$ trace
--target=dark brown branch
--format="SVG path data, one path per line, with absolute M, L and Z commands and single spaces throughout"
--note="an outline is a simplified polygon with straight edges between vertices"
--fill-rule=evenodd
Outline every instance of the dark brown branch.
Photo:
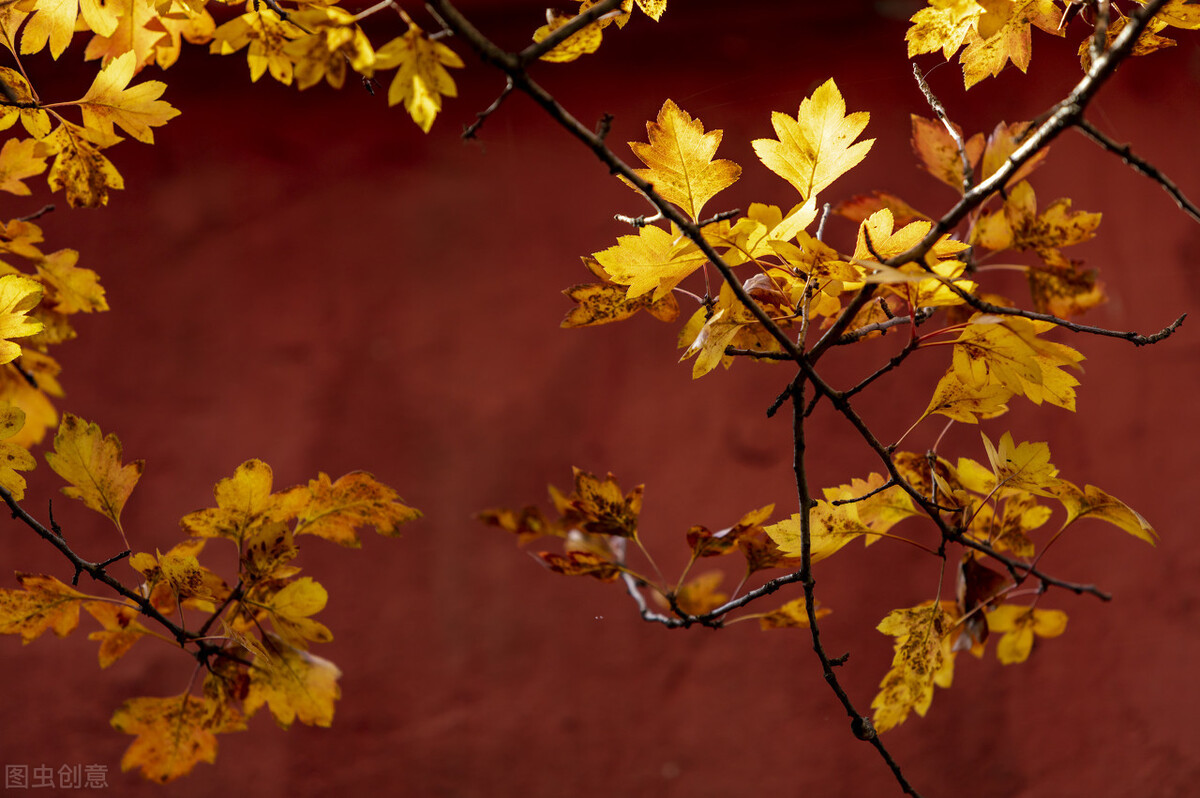
M 512 93 L 514 86 L 510 77 L 506 83 L 505 87 L 493 102 L 484 110 L 476 113 L 476 120 L 464 129 L 461 137 L 465 140 L 474 139 L 478 131 L 490 115 L 499 109 L 503 102 Z
M 1153 165 L 1134 154 L 1128 144 L 1119 144 L 1098 129 L 1084 118 L 1075 123 L 1076 128 L 1100 147 L 1118 156 L 1133 169 L 1158 183 L 1175 201 L 1181 209 L 1196 221 L 1200 223 L 1200 207 L 1186 197 L 1174 182 Z

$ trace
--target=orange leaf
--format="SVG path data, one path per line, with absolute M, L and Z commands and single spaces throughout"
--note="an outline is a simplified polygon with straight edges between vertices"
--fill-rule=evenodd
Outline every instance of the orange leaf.
M 122 771 L 140 768 L 146 779 L 164 784 L 189 773 L 200 762 L 214 763 L 217 750 L 216 734 L 242 730 L 245 726 L 240 714 L 224 702 L 208 697 L 198 697 L 186 693 L 172 697 L 141 697 L 128 700 L 112 715 L 111 724 L 116 730 L 137 736 L 121 758 Z
M 29 643 L 50 629 L 61 637 L 65 637 L 78 625 L 80 601 L 89 598 L 51 576 L 22 573 L 18 573 L 17 578 L 23 589 L 18 590 L 0 589 L 0 634 L 20 634 L 24 643 Z

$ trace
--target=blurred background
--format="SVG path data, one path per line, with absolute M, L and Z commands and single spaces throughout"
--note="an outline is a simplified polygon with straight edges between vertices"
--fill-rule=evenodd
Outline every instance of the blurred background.
M 877 754 L 854 739 L 802 630 L 669 630 L 642 622 L 621 587 L 545 572 L 505 534 L 472 519 L 481 509 L 546 502 L 547 483 L 569 488 L 572 465 L 646 486 L 643 536 L 669 577 L 686 563 L 685 530 L 697 523 L 716 530 L 771 502 L 779 519 L 795 511 L 789 420 L 763 413 L 790 376 L 786 368 L 742 363 L 694 382 L 675 347 L 676 327 L 645 317 L 597 329 L 559 331 L 567 286 L 590 279 L 578 260 L 629 232 L 612 215 L 645 213 L 644 203 L 522 96 L 511 97 L 469 144 L 457 135 L 504 85 L 457 41 L 467 67 L 428 137 L 379 93 L 249 83 L 244 54 L 216 59 L 193 47 L 163 78 L 181 116 L 156 132 L 154 147 L 127 141 L 109 153 L 128 184 L 102 212 L 60 209 L 43 218 L 48 248 L 74 247 L 107 288 L 112 313 L 78 319 L 79 339 L 59 348 L 67 397 L 58 405 L 120 435 L 127 456 L 148 462 L 122 520 L 136 548 L 165 550 L 180 540 L 179 517 L 212 504 L 212 485 L 252 456 L 268 461 L 280 487 L 360 468 L 372 472 L 426 514 L 395 541 L 367 535 L 361 552 L 305 539 L 300 564 L 331 593 L 321 619 L 336 637 L 319 652 L 344 670 L 333 728 L 279 730 L 265 711 L 244 732 L 222 737 L 217 761 L 162 789 L 118 769 L 128 738 L 107 724 L 126 697 L 180 693 L 192 677 L 192 660 L 150 640 L 101 673 L 86 616 L 72 638 L 0 639 L 0 760 L 9 765 L 103 764 L 114 795 L 207 796 L 251 789 L 257 797 L 380 794 L 453 797 L 898 795 Z M 1063 477 L 1100 486 L 1142 512 L 1163 536 L 1156 550 L 1102 522 L 1080 523 L 1043 563 L 1052 574 L 1112 591 L 1111 604 L 1055 590 L 1039 604 L 1067 612 L 1069 628 L 1018 666 L 960 656 L 953 686 L 884 740 L 924 796 L 1190 796 L 1200 781 L 1200 733 L 1196 732 L 1200 549 L 1193 545 L 1199 339 L 1191 321 L 1166 343 L 1140 350 L 1120 340 L 1058 335 L 1087 356 L 1076 414 L 1015 401 L 1011 414 L 983 426 L 988 436 L 1047 441 Z M 613 113 L 612 144 L 624 157 L 667 97 L 725 136 L 719 155 L 744 165 L 743 178 L 707 209 L 794 203 L 793 189 L 758 163 L 749 141 L 771 135 L 770 112 L 795 113 L 801 99 L 833 76 L 852 110 L 870 110 L 874 150 L 826 199 L 885 189 L 936 216 L 955 195 L 913 164 L 909 114 L 931 116 L 905 57 L 906 20 L 920 3 L 730 3 L 674 1 L 658 25 L 641 16 L 576 64 L 536 66 L 533 74 L 587 125 Z M 1042 205 L 1062 196 L 1105 217 L 1097 239 L 1067 253 L 1098 269 L 1112 299 L 1084 321 L 1151 333 L 1200 303 L 1200 232 L 1157 186 L 1070 132 L 1031 179 Z M 892 640 L 873 629 L 886 612 L 933 598 L 937 563 L 904 546 L 847 549 L 816 569 L 829 653 L 852 653 L 840 677 L 864 711 L 892 659 Z M 1089 118 L 1200 197 L 1200 45 L 1184 32 L 1178 47 L 1127 63 L 1093 105 Z M 929 83 L 967 134 L 1038 115 L 1080 78 L 1076 47 L 1091 29 L 1077 19 L 1065 41 L 1034 31 L 1031 75 L 1011 69 L 965 93 L 957 63 L 933 69 Z M 949 352 L 932 349 L 862 396 L 857 406 L 884 440 L 894 440 L 924 409 Z M 826 411 L 816 414 L 809 461 L 818 487 L 862 477 L 879 466 L 845 422 Z M 517 50 L 545 17 L 535 2 L 461 3 L 485 34 Z M 100 517 L 60 497 L 53 512 L 80 553 L 97 561 L 119 550 L 119 539 Z M 15 522 L 5 534 L 9 569 L 71 576 L 65 560 Z M 890 339 L 828 357 L 829 379 L 847 386 L 893 353 Z M 43 464 L 32 476 L 27 508 L 42 517 L 59 481 Z M 983 459 L 977 430 L 959 426 L 939 451 Z M 917 451 L 931 445 L 943 425 L 927 420 L 905 443 Z M 825 240 L 852 249 L 854 225 L 832 219 Z M 2 199 L 8 219 L 41 207 L 37 197 Z M 370 29 L 377 45 L 402 31 L 390 17 Z M 1024 299 L 1018 280 L 994 285 Z

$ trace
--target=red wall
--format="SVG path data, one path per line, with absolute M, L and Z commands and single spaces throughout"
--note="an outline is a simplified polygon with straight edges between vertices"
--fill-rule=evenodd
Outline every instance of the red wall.
M 670 631 L 642 623 L 619 588 L 545 573 L 506 537 L 471 520 L 479 509 L 544 500 L 546 483 L 567 484 L 572 464 L 646 485 L 645 538 L 668 573 L 682 565 L 689 525 L 728 526 L 744 511 L 775 501 L 780 515 L 794 511 L 788 421 L 762 412 L 789 377 L 783 369 L 743 364 L 693 383 L 674 346 L 675 328 L 646 319 L 594 330 L 559 331 L 564 287 L 587 278 L 577 259 L 629 232 L 611 218 L 646 208 L 524 98 L 512 97 L 469 146 L 455 135 L 503 84 L 468 56 L 460 91 L 427 137 L 379 96 L 248 84 L 244 60 L 188 53 L 168 75 L 168 100 L 183 111 L 148 147 L 129 141 L 111 151 L 129 186 L 103 211 L 56 211 L 44 220 L 50 247 L 74 247 L 103 278 L 114 312 L 79 321 L 80 339 L 62 348 L 67 408 L 120 435 L 127 455 L 148 465 L 124 515 L 130 538 L 149 551 L 178 541 L 177 518 L 211 503 L 211 485 L 250 456 L 269 461 L 281 486 L 361 467 L 374 473 L 427 513 L 398 542 L 371 537 L 359 553 L 308 542 L 301 562 L 332 594 L 322 618 L 336 636 L 323 652 L 345 671 L 333 729 L 278 730 L 265 713 L 168 794 L 507 796 L 889 795 L 896 791 L 875 753 L 854 740 L 801 631 Z M 1049 443 L 1064 477 L 1101 486 L 1143 512 L 1163 535 L 1156 550 L 1104 524 L 1082 525 L 1044 561 L 1051 572 L 1114 592 L 1112 604 L 1055 592 L 1042 601 L 1070 614 L 1069 630 L 1017 667 L 960 657 L 954 689 L 938 692 L 927 719 L 914 718 L 885 740 L 926 796 L 1189 796 L 1200 779 L 1196 725 L 1200 552 L 1191 540 L 1197 479 L 1197 333 L 1189 323 L 1171 341 L 1140 351 L 1121 341 L 1063 337 L 1088 356 L 1077 414 L 1018 406 L 985 430 Z M 744 178 L 712 207 L 793 202 L 792 188 L 757 164 L 749 140 L 770 135 L 770 111 L 794 113 L 801 98 L 833 75 L 853 110 L 871 110 L 872 155 L 831 190 L 832 198 L 880 187 L 932 209 L 950 206 L 952 193 L 910 165 L 908 114 L 928 114 L 904 55 L 904 21 L 880 19 L 867 4 L 817 12 L 802 4 L 678 3 L 658 26 L 639 18 L 586 61 L 536 71 L 585 123 L 615 113 L 612 142 L 638 140 L 667 96 L 726 136 L 720 154 L 744 165 Z M 105 763 L 116 795 L 160 794 L 117 766 L 129 738 L 108 729 L 108 716 L 125 697 L 179 693 L 191 677 L 190 659 L 147 641 L 103 674 L 95 667 L 95 645 L 79 633 L 65 640 L 0 641 L 4 690 L 0 744 L 4 764 Z M 1105 212 L 1100 238 L 1072 252 L 1100 270 L 1114 300 L 1088 316 L 1093 324 L 1151 332 L 1197 305 L 1200 226 L 1183 218 L 1163 192 L 1075 134 L 1066 135 L 1033 180 L 1042 202 L 1069 195 L 1080 209 Z M 930 599 L 938 578 L 931 562 L 883 545 L 847 551 L 817 568 L 829 649 L 852 654 L 841 676 L 863 710 L 891 661 L 891 642 L 873 627 L 888 610 Z M 1182 46 L 1125 66 L 1090 116 L 1199 196 L 1200 53 L 1194 33 Z M 956 65 L 933 71 L 932 87 L 968 132 L 1037 115 L 1079 78 L 1074 47 L 1035 33 L 1032 77 L 1011 71 L 963 95 Z M 882 437 L 895 437 L 922 409 L 946 359 L 931 352 L 860 400 Z M 818 484 L 835 484 L 879 468 L 844 423 L 826 412 L 815 421 L 812 468 Z M 100 560 L 118 546 L 103 522 L 62 499 L 54 513 L 82 554 Z M 5 544 L 13 569 L 70 575 L 59 557 L 14 523 Z M 535 6 L 483 10 L 482 26 L 514 47 L 539 23 Z M 959 429 L 941 451 L 981 457 L 976 430 Z M 842 384 L 874 367 L 864 353 L 830 372 Z M 941 426 L 931 421 L 908 444 L 928 447 Z M 829 239 L 848 248 L 852 227 L 833 226 Z M 28 507 L 41 511 L 49 491 L 33 489 Z M 37 204 L 5 199 L 10 216 Z

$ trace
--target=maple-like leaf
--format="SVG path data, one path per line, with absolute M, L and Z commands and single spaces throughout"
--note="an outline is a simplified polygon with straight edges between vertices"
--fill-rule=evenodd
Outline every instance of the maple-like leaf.
M 216 734 L 244 730 L 245 724 L 239 712 L 225 702 L 206 696 L 200 697 L 186 693 L 170 697 L 143 697 L 127 700 L 113 715 L 110 722 L 115 730 L 136 736 L 122 757 L 121 767 L 124 772 L 138 767 L 147 780 L 165 784 L 189 773 L 200 762 L 214 763 L 217 750 Z
M 538 555 L 550 570 L 566 575 L 588 575 L 605 582 L 615 581 L 621 574 L 621 568 L 610 559 L 600 554 L 588 551 L 569 550 L 564 555 L 551 552 L 540 552 Z
M 912 124 L 912 146 L 924 169 L 936 178 L 962 194 L 964 188 L 964 166 L 962 154 L 955 140 L 951 137 L 944 124 L 937 120 L 931 120 L 913 114 L 911 118 Z M 985 149 L 985 140 L 982 133 L 977 133 L 964 141 L 968 167 L 972 173 L 979 163 Z M 962 129 L 955 125 L 955 129 L 962 139 Z
M 327 627 L 309 617 L 325 608 L 329 595 L 324 587 L 309 577 L 303 577 L 270 591 L 268 595 L 256 596 L 254 602 L 267 610 L 276 633 L 281 640 L 294 648 L 307 648 L 308 642 L 329 642 L 333 635 Z
M 246 715 L 251 717 L 263 704 L 267 705 L 279 726 L 286 729 L 297 719 L 303 724 L 327 727 L 331 724 L 334 712 L 334 702 L 341 696 L 337 681 L 342 673 L 332 662 L 287 644 L 269 633 L 265 639 L 270 655 L 267 659 L 255 657 L 255 667 L 251 669 L 248 690 L 242 705 Z
M 60 637 L 65 637 L 78 626 L 80 603 L 90 598 L 51 576 L 18 572 L 17 579 L 23 589 L 0 589 L 0 634 L 19 634 L 26 645 L 48 631 L 52 631 Z
M 290 526 L 284 522 L 275 522 L 262 525 L 245 539 L 241 561 L 244 578 L 249 581 L 257 581 L 270 578 L 285 579 L 295 574 L 299 569 L 287 564 L 297 556 L 298 552 Z
M 1058 637 L 1065 631 L 1068 619 L 1065 613 L 1059 610 L 1046 610 L 1005 604 L 988 612 L 986 618 L 989 631 L 1003 633 L 997 647 L 997 657 L 1002 664 L 1022 663 L 1027 659 L 1032 649 L 1035 635 L 1039 637 Z
M 708 557 L 726 554 L 732 551 L 742 540 L 762 532 L 762 525 L 774 511 L 774 503 L 749 512 L 743 515 L 736 524 L 731 527 L 714 532 L 702 526 L 693 526 L 686 535 L 687 542 L 696 557 Z
M 289 21 L 308 33 L 286 43 L 283 47 L 284 53 L 295 62 L 294 73 L 298 86 L 304 90 L 324 79 L 332 88 L 342 88 L 347 67 L 370 79 L 375 69 L 375 53 L 368 38 L 358 25 L 353 14 L 337 6 L 311 5 L 289 15 Z
M 155 45 L 154 62 L 162 69 L 167 69 L 177 61 L 182 51 L 184 41 L 193 44 L 202 45 L 210 42 L 215 32 L 216 24 L 212 17 L 202 5 L 191 0 L 165 0 L 158 5 L 170 7 L 168 11 L 160 14 L 158 22 L 166 31 L 167 35 L 159 39 Z
M 77 28 L 77 18 L 81 16 L 83 24 L 89 29 L 102 36 L 111 35 L 117 27 L 118 18 L 111 6 L 102 4 L 100 0 L 40 0 L 21 4 L 27 6 L 31 14 L 21 36 L 21 55 L 39 52 L 49 44 L 50 53 L 54 59 L 58 58 L 69 44 Z
M 612 282 L 629 286 L 627 296 L 631 299 L 653 291 L 651 301 L 662 299 L 680 282 L 708 261 L 692 242 L 674 231 L 670 232 L 653 225 L 646 225 L 635 235 L 619 236 L 617 245 L 593 254 Z
M 225 55 L 236 52 L 248 46 L 247 56 L 252 82 L 256 82 L 268 70 L 273 78 L 286 85 L 293 83 L 294 63 L 284 50 L 286 44 L 304 33 L 293 24 L 282 20 L 270 9 L 262 8 L 257 11 L 251 11 L 230 20 L 215 28 L 209 48 L 210 53 Z
M 810 621 L 807 610 L 807 601 L 802 597 L 788 602 L 774 610 L 759 616 L 760 628 L 764 630 L 783 628 L 810 628 Z M 817 604 L 815 614 L 818 619 L 830 614 L 832 610 L 821 607 Z
M 615 322 L 631 317 L 641 310 L 646 310 L 652 317 L 665 322 L 674 321 L 680 310 L 674 295 L 669 293 L 657 300 L 645 294 L 631 299 L 627 296 L 628 290 L 626 286 L 613 283 L 594 257 L 584 256 L 582 260 L 585 266 L 600 282 L 574 285 L 562 292 L 577 304 L 566 315 L 560 324 L 562 328 L 593 326 Z
M 780 112 L 772 112 L 772 123 L 778 140 L 760 139 L 752 141 L 755 152 L 767 167 L 793 185 L 804 199 L 809 199 L 863 160 L 873 145 L 874 138 L 854 143 L 869 121 L 869 112 L 857 112 L 847 115 L 845 101 L 831 78 L 816 90 L 811 97 L 802 100 L 796 119 Z
M 273 475 L 271 468 L 261 460 L 253 459 L 242 463 L 235 471 L 234 477 L 221 479 L 213 489 L 218 507 L 193 512 L 181 519 L 181 526 L 190 535 L 202 537 L 225 537 L 240 543 L 246 531 L 261 520 L 273 520 L 269 514 L 277 505 L 271 494 Z
M 1060 481 L 1057 477 L 1058 469 L 1051 464 L 1049 448 L 1045 442 L 1023 442 L 1015 445 L 1011 433 L 1005 432 L 997 445 L 993 445 L 986 435 L 980 432 L 996 484 L 1003 488 L 1021 490 L 1044 496 L 1056 496 Z
M 98 656 L 100 668 L 106 668 L 128 652 L 136 642 L 151 631 L 136 620 L 140 611 L 135 607 L 118 605 L 107 601 L 90 601 L 82 606 L 103 626 L 102 630 L 91 632 L 87 639 L 100 641 Z
M 159 81 L 145 81 L 133 87 L 127 87 L 137 70 L 133 52 L 127 52 L 108 62 L 97 75 L 87 93 L 75 103 L 81 108 L 85 127 L 101 130 L 106 136 L 114 136 L 114 124 L 120 127 L 136 140 L 149 144 L 153 143 L 152 127 L 160 126 L 179 115 L 179 111 L 160 99 L 167 85 Z
M 71 249 L 63 249 L 50 254 L 36 263 L 38 275 L 49 289 L 46 296 L 46 303 L 59 313 L 94 312 L 109 310 L 104 289 L 100 286 L 98 276 L 95 271 L 75 266 L 80 253 Z
M 1000 121 L 988 137 L 981 163 L 980 178 L 985 179 L 991 176 L 1007 162 L 1019 145 L 1023 143 L 1032 124 L 1031 122 L 1018 122 L 1010 124 Z M 1049 152 L 1049 145 L 1039 150 L 1009 177 L 1005 183 L 1005 190 L 1013 188 L 1037 168 L 1044 164 Z
M 575 487 L 571 494 L 565 495 L 551 485 L 550 492 L 556 507 L 563 517 L 561 524 L 589 535 L 609 535 L 625 538 L 634 538 L 637 534 L 638 517 L 642 507 L 644 486 L 638 485 L 625 495 L 612 473 L 603 480 L 588 472 L 573 468 Z
M 109 190 L 119 190 L 124 188 L 123 178 L 112 163 L 100 150 L 113 144 L 118 140 L 116 136 L 106 136 L 101 130 L 93 130 L 64 121 L 44 140 L 56 153 L 46 179 L 52 191 L 63 189 L 70 207 L 99 207 L 107 204 Z
M 659 111 L 656 121 L 646 124 L 648 143 L 629 142 L 629 146 L 647 168 L 633 170 L 636 174 L 651 184 L 662 197 L 678 206 L 695 221 L 699 220 L 703 207 L 715 194 L 735 183 L 741 173 L 741 166 L 726 159 L 713 160 L 722 138 L 722 130 L 705 131 L 702 121 L 693 118 L 668 98 Z
M 897 484 L 887 485 L 889 480 L 879 473 L 870 473 L 866 479 L 853 479 L 851 483 L 823 489 L 823 497 L 830 502 L 839 501 L 850 502 L 859 521 L 875 533 L 863 536 L 867 545 L 872 544 L 888 533 L 892 526 L 906 518 L 920 515 L 910 496 Z
M 986 77 L 998 75 L 1010 61 L 1023 72 L 1027 70 L 1031 56 L 1031 24 L 1059 37 L 1066 34 L 1057 27 L 1062 14 L 1054 5 L 1053 0 L 981 0 L 980 4 L 986 12 L 979 17 L 976 32 L 967 31 L 967 47 L 960 55 L 964 73 L 964 84 L 967 89 Z
M 421 517 L 421 512 L 405 504 L 395 491 L 379 482 L 370 474 L 361 471 L 347 474 L 333 482 L 324 472 L 307 485 L 308 497 L 291 496 L 292 501 L 303 502 L 303 509 L 299 509 L 294 535 L 312 534 L 345 546 L 356 548 L 361 545 L 356 533 L 358 528 L 373 527 L 379 534 L 394 536 L 399 535 L 398 526 Z
M 729 595 L 717 589 L 725 575 L 720 571 L 710 571 L 690 579 L 679 587 L 674 596 L 675 606 L 686 615 L 697 616 L 710 612 L 729 601 Z M 653 593 L 654 598 L 664 608 L 670 607 L 670 603 L 658 593 Z
M 6 274 L 0 277 L 0 364 L 9 363 L 22 354 L 21 346 L 10 339 L 27 337 L 42 331 L 44 324 L 27 315 L 42 299 L 42 286 L 30 278 L 15 274 Z
M 17 103 L 36 107 L 22 107 L 0 106 L 0 130 L 9 129 L 19 119 L 28 133 L 36 139 L 42 139 L 50 132 L 52 123 L 48 111 L 40 107 L 40 103 L 28 81 L 19 71 L 6 67 L 0 67 L 0 80 L 9 87 Z
M 398 68 L 388 90 L 388 105 L 403 104 L 412 119 L 424 132 L 428 132 L 442 107 L 442 97 L 457 97 L 457 88 L 446 67 L 462 68 L 464 64 L 456 53 L 440 41 L 434 41 L 420 28 L 410 23 L 409 30 L 401 37 L 394 39 L 379 49 L 375 56 L 375 70 Z
M 1067 345 L 1041 339 L 1040 334 L 1054 328 L 1054 323 L 1021 318 L 976 314 L 955 342 L 952 368 L 963 384 L 978 387 L 990 384 L 1000 385 L 1016 394 L 1022 394 L 1037 405 L 1046 402 L 1074 412 L 1077 380 L 1062 369 L 1075 366 L 1084 359 L 1082 354 Z
M 1081 518 L 1092 517 L 1112 523 L 1130 534 L 1155 546 L 1158 535 L 1146 519 L 1123 502 L 1092 485 L 1087 485 L 1082 489 L 1065 480 L 1059 480 L 1056 487 L 1051 494 L 1062 503 L 1067 511 L 1068 517 L 1061 528 L 1064 529 Z
M 26 483 L 24 478 L 16 470 L 30 470 L 35 467 L 36 461 L 27 449 L 8 440 L 18 434 L 24 425 L 26 414 L 20 407 L 0 401 L 0 486 L 18 501 L 23 500 Z
M 874 726 L 879 733 L 887 731 L 903 722 L 913 710 L 923 717 L 931 703 L 935 685 L 946 688 L 952 684 L 954 663 L 952 641 L 956 608 L 952 602 L 931 603 L 912 608 L 894 610 L 883 619 L 876 629 L 896 638 L 892 667 L 880 684 L 881 689 L 872 702 Z
M 595 52 L 602 43 L 605 22 L 598 20 L 585 26 L 547 52 L 541 55 L 540 59 L 550 62 L 563 63 L 575 60 L 581 56 Z M 547 9 L 547 24 L 540 27 L 535 31 L 532 37 L 534 41 L 540 43 L 556 31 L 575 18 L 577 14 L 562 13 L 554 9 Z M 580 8 L 581 12 L 595 3 L 586 1 Z
M 52 470 L 70 484 L 62 489 L 63 495 L 81 500 L 88 507 L 106 516 L 119 528 L 121 511 L 144 469 L 144 461 L 139 460 L 126 464 L 121 463 L 122 452 L 121 445 L 115 434 L 103 436 L 99 426 L 68 413 L 64 415 L 54 441 L 54 452 L 46 452 L 46 459 Z
M 1041 213 L 1037 212 L 1036 196 L 1028 181 L 1022 181 L 1008 191 L 1003 208 L 981 218 L 972 230 L 971 243 L 991 250 L 1018 249 L 1050 250 L 1077 244 L 1092 239 L 1101 220 L 1101 213 L 1070 212 L 1071 200 L 1066 198 L 1057 199 Z
M 47 166 L 46 160 L 51 152 L 44 142 L 34 139 L 21 139 L 9 138 L 0 149 L 0 190 L 20 196 L 30 196 L 31 190 L 23 181 L 28 178 L 38 175 L 45 171 Z
M 810 514 L 809 522 L 810 550 L 811 562 L 815 563 L 832 555 L 860 535 L 869 534 L 876 531 L 859 519 L 855 504 L 834 505 L 827 501 L 817 500 Z M 765 527 L 765 531 L 782 552 L 792 557 L 800 557 L 802 552 L 802 516 L 798 513 L 785 520 Z
M 961 48 L 968 35 L 974 32 L 979 18 L 984 12 L 983 6 L 975 0 L 930 0 L 929 5 L 916 13 L 910 20 L 913 24 L 906 33 L 905 37 L 908 44 L 908 55 L 910 59 L 919 54 L 941 51 L 947 61 Z
M 1007 402 L 1014 393 L 1003 385 L 988 383 L 977 385 L 973 383 L 964 383 L 952 368 L 940 379 L 928 406 L 920 418 L 923 419 L 934 412 L 961 422 L 975 424 L 981 419 L 991 419 L 1008 411 Z
M 85 60 L 102 59 L 102 64 L 106 64 L 128 52 L 133 52 L 136 72 L 154 62 L 158 45 L 168 34 L 155 3 L 144 0 L 106 0 L 106 8 L 117 16 L 117 22 L 110 34 L 98 33 L 90 39 L 84 53 Z

